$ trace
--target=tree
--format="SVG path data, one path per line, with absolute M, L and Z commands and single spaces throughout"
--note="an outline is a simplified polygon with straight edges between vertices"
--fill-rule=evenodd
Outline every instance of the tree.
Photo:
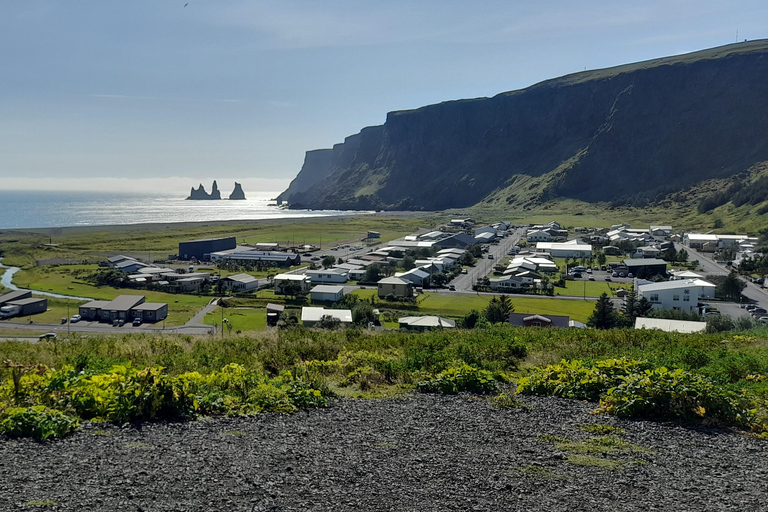
M 621 310 L 621 314 L 624 320 L 625 325 L 630 326 L 630 327 L 634 325 L 635 318 L 637 317 L 636 310 L 637 312 L 637 297 L 634 288 L 631 288 L 628 293 L 624 300 Z
M 514 312 L 514 307 L 509 297 L 505 295 L 501 295 L 500 297 L 493 297 L 483 312 L 483 315 L 490 324 L 505 323 L 508 321 L 510 313 Z
M 327 255 L 322 258 L 321 263 L 324 268 L 328 268 L 332 267 L 335 263 L 336 262 L 336 258 L 332 255 Z
M 603 293 L 598 299 L 594 310 L 587 323 L 588 326 L 600 329 L 609 329 L 617 326 L 619 322 L 618 316 L 614 309 L 612 302 L 606 293 Z
M 403 260 L 403 268 L 406 270 L 410 270 L 414 268 L 415 268 L 415 259 L 411 256 L 405 256 Z
M 650 315 L 653 309 L 653 304 L 645 297 L 641 297 L 639 301 L 637 301 L 635 309 L 636 317 L 646 317 Z
M 378 282 L 381 278 L 380 270 L 378 265 L 369 265 L 366 269 L 362 281 L 372 283 Z
M 739 301 L 742 292 L 747 285 L 744 281 L 740 279 L 735 271 L 731 271 L 727 276 L 712 276 L 711 280 L 716 286 L 716 295 L 728 299 L 735 301 Z
M 601 251 L 597 253 L 597 259 L 598 263 L 600 266 L 604 266 L 606 264 L 607 258 L 603 251 Z
M 432 285 L 437 286 L 443 286 L 448 280 L 447 276 L 443 273 L 439 272 L 432 275 L 430 279 Z
M 688 252 L 684 249 L 681 249 L 677 254 L 677 261 L 680 262 L 687 262 L 689 256 Z
M 469 254 L 474 258 L 481 258 L 482 256 L 482 248 L 480 244 L 471 244 L 466 249 Z
M 337 318 L 330 315 L 323 315 L 315 325 L 315 327 L 332 330 L 338 329 L 341 325 L 341 321 Z
M 460 323 L 462 327 L 467 329 L 471 329 L 475 328 L 479 321 L 481 315 L 478 311 L 473 309 L 468 313 L 461 319 Z
M 352 313 L 352 318 L 355 325 L 363 326 L 367 326 L 376 320 L 374 313 L 373 306 L 367 301 L 362 300 L 356 302 L 351 311 Z

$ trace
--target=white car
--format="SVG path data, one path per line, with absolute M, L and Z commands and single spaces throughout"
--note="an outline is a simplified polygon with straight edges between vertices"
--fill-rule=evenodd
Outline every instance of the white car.
M 70 318 L 70 323 L 76 323 L 80 321 L 82 317 L 78 314 L 74 315 Z

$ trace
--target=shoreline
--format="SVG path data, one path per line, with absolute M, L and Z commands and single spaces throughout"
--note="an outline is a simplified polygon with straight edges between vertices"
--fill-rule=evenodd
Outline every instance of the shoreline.
M 0 228 L 0 235 L 16 233 L 23 234 L 41 234 L 50 235 L 81 234 L 100 231 L 132 231 L 139 230 L 150 231 L 160 229 L 182 228 L 208 226 L 219 227 L 228 225 L 233 226 L 257 224 L 290 224 L 327 221 L 331 220 L 364 217 L 405 217 L 436 214 L 441 212 L 427 212 L 396 211 L 392 212 L 372 212 L 344 213 L 336 215 L 259 219 L 247 220 L 240 219 L 230 220 L 202 221 L 170 222 L 123 224 L 114 224 L 56 227 L 18 228 Z

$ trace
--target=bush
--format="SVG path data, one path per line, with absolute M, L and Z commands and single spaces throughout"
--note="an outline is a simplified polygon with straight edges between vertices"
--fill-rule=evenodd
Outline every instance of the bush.
M 601 400 L 600 410 L 621 417 L 640 417 L 677 418 L 687 420 L 696 420 L 707 418 L 731 425 L 746 426 L 750 424 L 753 414 L 739 404 L 731 394 L 721 390 L 706 378 L 680 369 L 672 370 L 663 367 L 628 376 L 616 387 L 608 390 Z
M 12 408 L 6 411 L 0 424 L 0 432 L 12 437 L 29 437 L 40 440 L 63 437 L 76 429 L 79 423 L 77 419 L 58 411 L 41 406 L 37 406 L 18 408 Z
M 460 367 L 449 368 L 438 374 L 431 376 L 426 380 L 418 383 L 417 388 L 420 392 L 431 393 L 456 394 L 463 391 L 481 394 L 489 394 L 497 391 L 497 384 L 492 373 L 485 370 L 481 370 L 469 365 L 463 365 Z

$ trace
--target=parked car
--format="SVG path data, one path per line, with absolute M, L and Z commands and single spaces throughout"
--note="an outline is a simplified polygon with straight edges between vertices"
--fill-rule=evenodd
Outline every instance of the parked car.
M 605 279 L 605 281 L 609 281 L 608 282 L 612 281 L 611 276 L 606 276 Z
M 468 271 L 466 268 L 461 270 L 461 274 L 467 274 L 468 272 Z
M 572 276 L 575 278 L 581 278 L 582 276 L 581 272 L 573 272 Z
M 627 276 L 629 278 L 634 278 L 634 277 L 633 273 L 628 273 Z
M 757 316 L 758 315 L 763 315 L 767 313 L 768 313 L 768 309 L 767 311 L 766 309 L 761 307 L 757 307 L 751 311 L 752 314 Z
M 488 257 L 488 259 L 494 259 L 494 255 L 493 254 L 489 254 Z
M 55 339 L 59 338 L 57 337 L 59 336 L 55 333 L 44 333 L 46 334 L 41 334 L 39 337 L 40 340 Z
M 455 285 L 449 285 L 449 289 L 450 291 L 454 291 L 456 290 Z
M 589 276 L 589 281 L 595 281 L 595 277 L 593 276 Z
M 758 321 L 762 323 L 768 323 L 768 316 L 760 316 L 762 317 L 758 318 Z
M 138 326 L 142 325 L 142 319 L 140 318 L 135 318 L 132 323 L 133 326 Z
M 311 261 L 320 261 L 321 258 L 320 258 L 316 256 L 315 256 L 311 258 Z
M 67 319 L 66 317 L 62 317 L 61 320 L 61 324 L 65 324 L 67 323 Z
M 613 272 L 611 276 L 612 277 L 619 277 L 619 273 L 617 272 Z
M 600 267 L 601 272 L 602 271 L 606 271 L 607 267 L 603 265 L 603 266 Z
M 78 322 L 82 319 L 81 315 L 77 314 L 75 315 L 73 315 L 70 319 L 70 323 L 76 323 Z

